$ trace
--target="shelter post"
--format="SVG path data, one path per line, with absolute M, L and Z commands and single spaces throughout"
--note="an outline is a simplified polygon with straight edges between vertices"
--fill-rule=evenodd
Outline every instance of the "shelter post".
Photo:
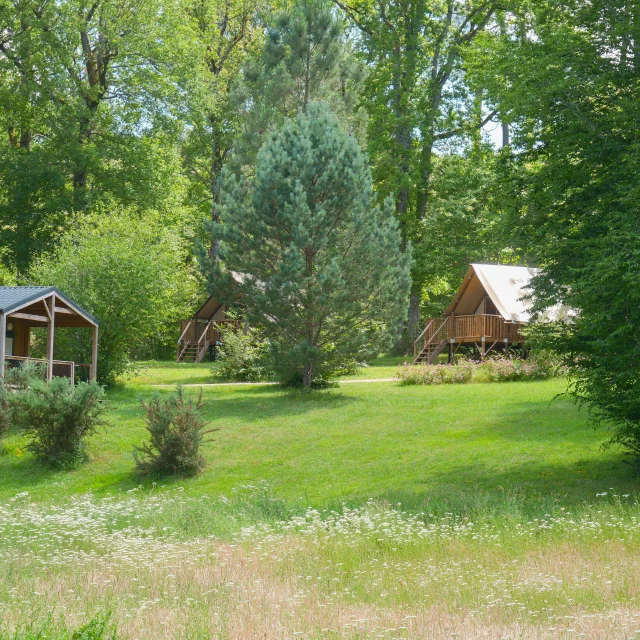
M 6 336 L 6 313 L 0 313 L 0 377 L 4 376 L 5 366 L 5 358 Z
M 46 355 L 47 373 L 47 380 L 51 382 L 53 375 L 53 355 L 54 345 L 55 323 L 55 294 L 44 301 L 45 307 L 48 316 L 48 326 Z
M 98 347 L 98 326 L 93 326 L 92 347 L 92 353 L 90 369 L 90 381 L 95 381 L 97 376 L 97 369 Z

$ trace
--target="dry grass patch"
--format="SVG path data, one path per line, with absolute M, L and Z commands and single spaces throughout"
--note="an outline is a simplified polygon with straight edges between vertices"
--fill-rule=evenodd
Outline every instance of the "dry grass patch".
M 24 498 L 0 507 L 0 622 L 3 630 L 21 629 L 28 611 L 30 621 L 53 619 L 74 628 L 102 611 L 111 611 L 120 638 L 267 638 L 534 638 L 631 638 L 640 627 L 640 506 L 605 503 L 604 508 L 528 521 L 498 521 L 478 523 L 460 518 L 411 515 L 373 504 L 339 513 L 307 512 L 306 516 L 243 528 L 232 543 L 212 537 L 181 539 L 167 526 L 169 510 L 183 508 L 191 501 L 175 491 L 162 496 L 97 500 L 85 496 L 60 507 L 35 505 Z

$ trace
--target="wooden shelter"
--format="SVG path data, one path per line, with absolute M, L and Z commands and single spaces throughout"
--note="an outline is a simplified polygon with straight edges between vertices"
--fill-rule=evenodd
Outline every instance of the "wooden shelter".
M 439 354 L 447 347 L 450 363 L 459 348 L 465 345 L 476 348 L 482 358 L 495 350 L 507 350 L 510 346 L 523 344 L 524 340 L 521 330 L 530 320 L 531 301 L 526 299 L 531 279 L 538 269 L 521 266 L 471 264 L 460 287 L 442 317 L 429 319 L 425 328 L 414 343 L 414 363 L 433 363 Z M 566 308 L 559 306 L 546 311 L 550 319 L 556 319 L 569 312 Z
M 241 324 L 239 320 L 228 318 L 228 307 L 213 297 L 209 297 L 207 301 L 196 311 L 192 317 L 181 321 L 180 326 L 180 335 L 177 345 L 177 362 L 201 362 L 210 349 L 210 348 L 220 344 L 220 327 L 231 324 L 236 328 Z
M 210 350 L 219 345 L 221 340 L 220 328 L 230 325 L 237 329 L 244 323 L 235 315 L 230 318 L 228 305 L 210 296 L 190 318 L 180 321 L 180 336 L 177 343 L 177 362 L 200 362 Z M 234 286 L 243 284 L 247 276 L 241 272 L 231 271 L 231 276 Z M 241 298 L 239 293 L 236 298 Z
M 4 335 L 4 339 L 0 341 L 0 376 L 4 375 L 6 366 L 15 366 L 21 363 L 36 362 L 46 364 L 48 381 L 54 376 L 67 377 L 74 383 L 77 367 L 89 367 L 89 380 L 95 380 L 97 368 L 98 331 L 99 321 L 72 301 L 54 287 L 48 286 L 20 286 L 18 287 L 0 287 L 0 335 Z M 91 327 L 93 335 L 91 365 L 54 359 L 55 330 L 59 327 Z M 34 326 L 47 328 L 46 359 L 31 358 L 31 330 Z

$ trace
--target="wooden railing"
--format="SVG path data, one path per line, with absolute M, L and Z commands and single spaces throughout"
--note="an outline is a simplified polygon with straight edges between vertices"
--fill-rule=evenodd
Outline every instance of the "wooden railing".
M 429 320 L 425 328 L 418 338 L 414 342 L 414 358 L 429 345 L 439 343 L 442 339 L 446 339 L 447 331 L 448 318 L 434 318 Z
M 181 333 L 177 345 L 177 361 L 180 362 L 186 359 L 190 361 L 201 362 L 211 345 L 216 345 L 221 339 L 221 328 L 232 327 L 237 330 L 242 326 L 243 320 L 223 320 L 217 321 L 202 319 L 190 319 L 181 321 L 181 325 L 180 329 Z
M 72 361 L 53 360 L 53 377 L 61 377 L 68 378 L 73 385 L 75 382 L 75 370 L 77 366 L 86 366 L 84 365 L 77 365 Z M 6 368 L 16 367 L 25 364 L 39 364 L 46 368 L 47 362 L 45 359 L 19 356 L 5 356 Z
M 215 344 L 220 338 L 220 332 L 218 328 L 231 325 L 238 329 L 242 325 L 242 321 L 238 320 L 224 320 L 213 322 L 205 319 L 201 320 L 188 319 L 181 321 L 180 330 L 181 334 L 177 344 L 184 344 L 188 343 L 197 344 L 206 341 Z
M 480 341 L 484 338 L 493 341 L 506 339 L 510 342 L 523 342 L 524 338 L 519 332 L 524 323 L 508 322 L 500 315 L 477 314 L 476 315 L 452 316 L 445 318 L 435 318 L 428 321 L 424 330 L 414 343 L 414 357 L 429 346 L 444 339 L 459 342 L 466 342 Z

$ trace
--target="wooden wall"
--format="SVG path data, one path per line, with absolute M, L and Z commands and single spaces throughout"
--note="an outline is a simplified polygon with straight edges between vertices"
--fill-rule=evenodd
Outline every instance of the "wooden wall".
M 30 326 L 28 321 L 18 319 L 8 318 L 8 322 L 13 323 L 14 341 L 14 346 L 13 355 L 27 357 L 30 355 Z

